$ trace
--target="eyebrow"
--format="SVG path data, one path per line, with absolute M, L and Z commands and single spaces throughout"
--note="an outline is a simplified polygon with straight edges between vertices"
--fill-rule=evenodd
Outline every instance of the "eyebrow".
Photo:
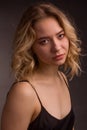
M 44 39 L 48 39 L 50 37 L 48 36 L 43 36 L 37 39 L 39 41 Z M 65 31 L 63 29 L 61 30 L 57 33 L 55 34 L 57 35 Z

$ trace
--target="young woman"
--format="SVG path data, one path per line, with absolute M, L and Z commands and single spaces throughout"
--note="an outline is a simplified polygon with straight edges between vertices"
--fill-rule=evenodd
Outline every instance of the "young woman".
M 74 114 L 69 91 L 67 80 L 65 73 L 71 79 L 75 74 L 77 75 L 80 68 L 79 63 L 80 45 L 80 41 L 77 36 L 75 29 L 67 17 L 62 11 L 53 5 L 49 3 L 42 3 L 29 7 L 23 16 L 17 29 L 15 38 L 14 43 L 14 51 L 12 61 L 12 67 L 15 73 L 15 78 L 16 80 L 9 91 L 2 115 L 2 130 L 73 130 L 74 124 Z

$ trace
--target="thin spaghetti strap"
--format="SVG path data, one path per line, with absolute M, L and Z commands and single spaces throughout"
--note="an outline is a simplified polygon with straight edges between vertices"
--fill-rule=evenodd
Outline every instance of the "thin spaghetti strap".
M 30 81 L 27 81 L 31 86 L 36 94 L 39 101 L 42 107 L 42 103 L 37 92 L 35 88 L 31 83 Z
M 68 88 L 69 88 L 69 85 L 66 80 L 63 74 L 61 73 L 63 72 L 60 73 L 63 78 L 64 81 Z
M 66 84 L 69 91 L 71 102 L 71 108 L 73 106 L 72 103 L 72 98 L 70 90 L 69 85 L 66 80 L 63 74 L 62 73 L 61 71 L 61 76 L 62 76 L 65 83 Z
M 28 82 L 28 80 L 19 80 L 21 81 L 16 81 L 11 85 L 13 85 L 19 82 Z
M 42 107 L 42 103 L 37 92 L 35 88 L 30 82 L 29 80 L 21 80 L 17 82 L 12 83 L 14 84 L 13 85 L 19 82 L 28 82 L 31 86 L 36 94 L 39 101 Z

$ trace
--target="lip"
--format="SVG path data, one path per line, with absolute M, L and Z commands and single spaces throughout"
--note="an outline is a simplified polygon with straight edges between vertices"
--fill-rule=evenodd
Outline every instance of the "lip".
M 55 60 L 62 60 L 64 58 L 64 54 L 60 54 L 55 56 L 52 58 Z

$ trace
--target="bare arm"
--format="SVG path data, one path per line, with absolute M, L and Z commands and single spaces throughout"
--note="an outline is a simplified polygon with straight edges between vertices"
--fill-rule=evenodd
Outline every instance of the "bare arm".
M 34 96 L 33 92 L 31 88 L 27 83 L 18 83 L 17 85 L 13 86 L 11 90 L 10 91 L 5 104 L 2 115 L 1 124 L 1 130 L 27 130 L 27 128 L 31 120 L 32 116 L 34 112 L 35 107 Z

